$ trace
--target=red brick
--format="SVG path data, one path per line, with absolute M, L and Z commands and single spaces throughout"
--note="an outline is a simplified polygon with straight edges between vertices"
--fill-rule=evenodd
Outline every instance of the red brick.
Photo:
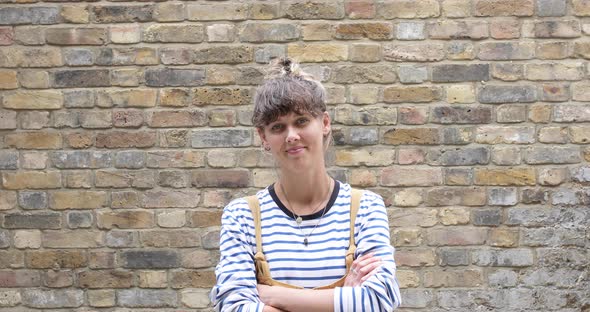
M 5 45 L 9 45 L 13 44 L 14 32 L 12 26 L 7 26 L 9 27 L 0 27 L 0 45 L 4 46 Z
M 350 0 L 345 3 L 345 11 L 347 16 L 352 19 L 356 19 L 373 18 L 375 15 L 375 4 L 373 0 Z

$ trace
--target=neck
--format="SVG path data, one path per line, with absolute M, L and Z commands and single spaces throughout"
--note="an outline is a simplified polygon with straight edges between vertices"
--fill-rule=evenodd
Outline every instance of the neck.
M 281 193 L 284 191 L 282 195 L 283 199 L 291 205 L 289 208 L 299 215 L 307 215 L 315 212 L 318 205 L 325 205 L 329 198 L 331 186 L 331 179 L 328 175 L 326 169 L 308 174 L 295 174 L 283 173 L 279 181 Z

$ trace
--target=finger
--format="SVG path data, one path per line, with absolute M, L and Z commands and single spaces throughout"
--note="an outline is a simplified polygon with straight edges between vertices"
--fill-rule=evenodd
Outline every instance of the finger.
M 365 266 L 359 270 L 360 275 L 364 276 L 365 275 L 370 272 L 376 268 L 381 266 L 381 261 L 378 261 Z
M 364 260 L 358 263 L 358 266 L 362 268 L 372 263 L 381 261 L 381 258 L 379 257 L 371 257 L 369 258 Z
M 361 278 L 361 282 L 363 282 L 370 278 L 370 277 L 374 275 L 379 271 L 380 267 L 380 266 L 381 265 L 377 266 L 371 271 L 365 275 Z

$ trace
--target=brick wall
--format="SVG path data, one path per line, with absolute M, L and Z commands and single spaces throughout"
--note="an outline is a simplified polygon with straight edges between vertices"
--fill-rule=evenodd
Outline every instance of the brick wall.
M 275 177 L 249 121 L 253 91 L 262 80 L 264 65 L 273 57 L 287 55 L 298 59 L 328 87 L 335 139 L 330 171 L 338 178 L 382 194 L 388 205 L 405 311 L 589 311 L 590 169 L 590 0 L 485 0 L 213 1 L 175 2 L 2 0 L 0 6 L 0 170 L 0 308 L 4 311 L 147 311 L 210 310 L 207 294 L 215 279 L 213 270 L 218 258 L 218 232 L 222 207 L 230 200 L 268 185 Z

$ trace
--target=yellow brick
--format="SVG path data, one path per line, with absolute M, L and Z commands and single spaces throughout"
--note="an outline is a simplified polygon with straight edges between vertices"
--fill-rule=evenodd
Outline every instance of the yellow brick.
M 476 169 L 475 174 L 475 184 L 480 185 L 535 185 L 535 168 L 507 168 L 505 169 Z
M 417 272 L 409 270 L 398 270 L 396 273 L 396 277 L 398 281 L 400 288 L 414 288 L 419 286 L 420 284 L 420 279 L 417 273 Z
M 289 56 L 296 59 L 300 62 L 333 62 L 344 61 L 348 59 L 348 46 L 343 44 L 289 44 L 287 49 Z
M 5 144 L 9 147 L 14 147 L 18 149 L 59 149 L 62 145 L 62 141 L 61 134 L 53 132 L 23 132 L 19 133 L 10 134 L 5 137 Z
M 18 109 L 60 109 L 63 105 L 63 95 L 57 91 L 20 91 L 15 93 L 6 95 L 4 97 L 3 104 L 5 108 Z
M 10 172 L 6 171 L 2 173 L 2 184 L 5 189 L 34 189 L 57 188 L 61 188 L 61 173 L 54 171 L 49 172 L 37 171 L 24 171 Z
M 56 191 L 50 193 L 50 200 L 49 202 L 50 208 L 59 210 L 68 209 L 96 209 L 101 208 L 107 205 L 107 193 L 102 191 L 83 191 Z
M 0 70 L 0 89 L 16 89 L 18 86 L 17 80 L 16 71 L 8 70 Z
M 490 245 L 496 247 L 514 247 L 518 246 L 519 234 L 518 230 L 515 230 L 499 228 L 500 229 L 493 229 L 490 233 Z
M 74 23 L 84 24 L 89 22 L 89 13 L 86 6 L 72 5 L 62 5 L 61 15 L 65 22 Z
M 451 85 L 446 88 L 446 95 L 447 103 L 471 103 L 475 102 L 475 91 L 472 85 Z

